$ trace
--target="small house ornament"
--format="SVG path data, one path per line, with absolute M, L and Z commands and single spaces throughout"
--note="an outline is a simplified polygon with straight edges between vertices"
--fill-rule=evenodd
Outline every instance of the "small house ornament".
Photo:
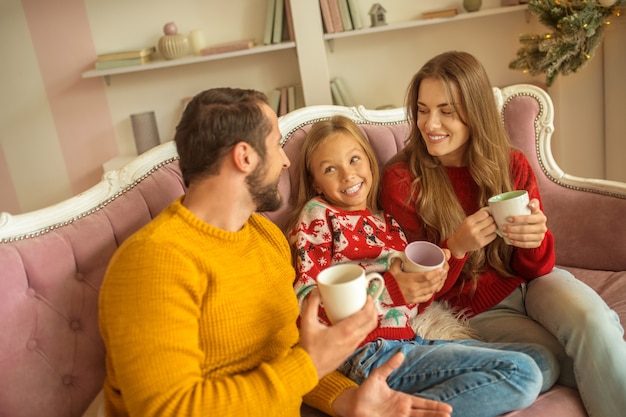
M 369 11 L 369 13 L 371 20 L 371 27 L 374 27 L 387 25 L 385 13 L 386 13 L 386 9 L 379 3 L 374 3 Z

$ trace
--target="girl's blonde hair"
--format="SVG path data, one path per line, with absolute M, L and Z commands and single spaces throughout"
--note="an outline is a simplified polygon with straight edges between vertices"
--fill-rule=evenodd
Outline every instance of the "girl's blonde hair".
M 313 186 L 313 178 L 310 165 L 314 153 L 318 147 L 330 138 L 340 133 L 346 134 L 354 138 L 362 148 L 368 160 L 372 174 L 372 184 L 367 199 L 367 207 L 373 210 L 377 210 L 377 203 L 380 174 L 379 166 L 374 152 L 366 136 L 356 123 L 349 118 L 341 115 L 337 115 L 327 119 L 318 121 L 314 123 L 305 138 L 300 151 L 296 168 L 297 192 L 294 203 L 294 208 L 286 231 L 290 232 L 297 220 L 301 211 L 308 201 L 318 194 Z
M 498 111 L 487 73 L 478 60 L 469 53 L 452 51 L 441 54 L 428 61 L 413 78 L 407 90 L 406 103 L 410 125 L 410 132 L 405 147 L 394 160 L 405 160 L 414 178 L 411 195 L 415 195 L 415 191 L 419 186 L 419 194 L 416 200 L 416 208 L 423 221 L 425 239 L 439 243 L 450 236 L 459 226 L 466 216 L 456 196 L 446 171 L 437 158 L 429 154 L 424 141 L 417 126 L 418 94 L 421 81 L 425 79 L 441 80 L 447 93 L 448 101 L 455 109 L 461 120 L 469 129 L 469 141 L 465 157 L 468 169 L 479 190 L 478 203 L 480 207 L 486 206 L 489 197 L 512 189 L 510 173 L 510 158 L 511 146 Z M 497 239 L 483 249 L 471 252 L 463 270 L 475 289 L 477 277 L 485 268 L 486 262 L 503 276 L 513 276 L 510 264 L 512 248 L 504 243 L 502 239 Z M 454 91 L 459 93 L 460 102 L 455 102 Z

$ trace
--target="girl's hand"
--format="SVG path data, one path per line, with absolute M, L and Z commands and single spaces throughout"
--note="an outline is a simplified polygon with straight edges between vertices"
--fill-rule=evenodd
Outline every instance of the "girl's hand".
M 444 250 L 446 253 L 446 260 L 442 268 L 426 272 L 404 272 L 401 267 L 402 263 L 400 259 L 394 259 L 390 267 L 389 271 L 395 278 L 399 288 L 403 295 L 407 303 L 413 303 L 417 304 L 429 301 L 443 286 L 446 280 L 449 267 L 447 260 L 449 259 L 449 251 Z
M 501 229 L 502 233 L 508 238 L 513 246 L 524 248 L 536 248 L 540 246 L 547 232 L 547 218 L 541 210 L 537 199 L 532 199 L 529 204 L 531 215 L 512 216 L 507 219 L 508 224 L 503 225 Z
M 497 226 L 492 216 L 485 210 L 481 209 L 471 215 L 466 217 L 459 227 L 449 238 L 447 244 L 448 247 L 455 258 L 463 258 L 467 252 L 475 251 L 487 245 L 497 238 L 496 232 Z

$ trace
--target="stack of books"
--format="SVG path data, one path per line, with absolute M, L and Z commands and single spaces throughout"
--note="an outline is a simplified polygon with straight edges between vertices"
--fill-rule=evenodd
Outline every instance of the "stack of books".
M 148 47 L 137 50 L 130 50 L 120 51 L 102 54 L 99 54 L 95 63 L 95 69 L 99 70 L 138 65 L 141 65 L 151 60 L 152 56 L 156 51 L 156 47 Z
M 323 24 L 325 33 L 334 33 L 359 29 L 363 28 L 360 11 L 358 8 L 358 0 L 319 0 Z
M 279 87 L 271 91 L 268 97 L 270 106 L 272 107 L 278 116 L 282 116 L 296 109 L 304 106 L 303 94 L 301 85 L 289 85 L 287 86 Z
M 215 54 L 231 52 L 253 48 L 256 44 L 254 39 L 245 39 L 217 44 L 215 44 L 210 46 L 199 50 L 199 55 L 211 55 Z
M 268 7 L 266 13 L 266 21 L 264 35 L 263 44 L 267 45 L 280 43 L 284 41 L 295 41 L 295 36 L 293 20 L 291 12 L 291 0 L 268 0 Z

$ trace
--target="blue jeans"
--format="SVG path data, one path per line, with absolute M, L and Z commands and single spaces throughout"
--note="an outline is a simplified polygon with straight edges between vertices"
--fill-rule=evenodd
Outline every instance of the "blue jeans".
M 381 365 L 397 352 L 404 352 L 405 360 L 387 379 L 389 386 L 395 390 L 447 403 L 453 407 L 453 417 L 484 417 L 495 416 L 528 406 L 535 400 L 538 394 L 550 388 L 558 376 L 558 362 L 548 350 L 538 345 L 524 344 L 489 344 L 473 340 L 453 341 L 430 341 L 417 336 L 411 340 L 390 340 L 378 339 L 361 347 L 340 366 L 339 371 L 359 384 L 375 369 Z
M 578 388 L 589 417 L 623 417 L 626 409 L 626 344 L 623 339 L 624 331 L 617 316 L 594 290 L 566 271 L 555 268 L 552 272 L 521 286 L 498 305 L 470 319 L 470 326 L 478 330 L 484 340 L 495 342 L 536 343 L 545 346 L 556 356 L 560 363 L 561 373 L 557 383 Z

